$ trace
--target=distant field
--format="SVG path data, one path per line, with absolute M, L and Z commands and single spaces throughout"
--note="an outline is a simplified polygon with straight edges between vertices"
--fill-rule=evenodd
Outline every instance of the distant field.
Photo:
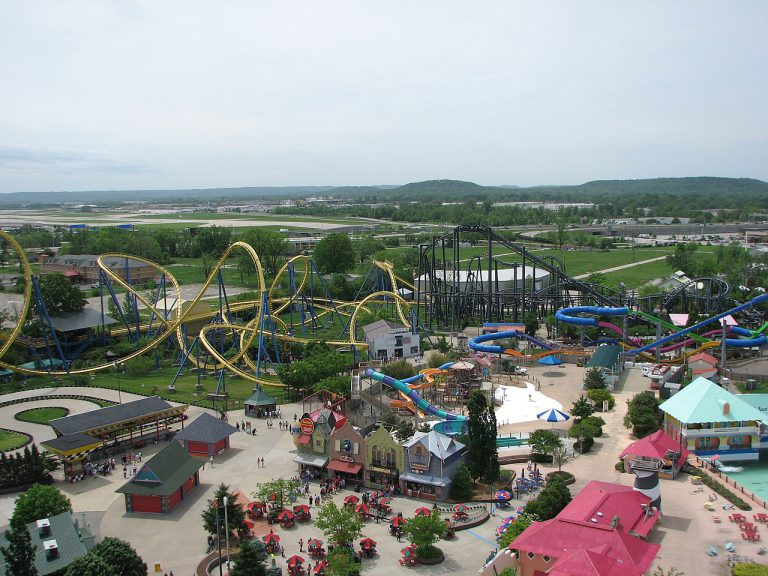
M 675 270 L 664 260 L 644 264 L 614 272 L 606 273 L 605 276 L 611 284 L 617 285 L 622 281 L 628 289 L 637 289 L 655 278 L 666 277 L 670 275 Z
M 247 226 L 247 222 L 257 222 L 261 221 L 278 222 L 311 222 L 335 224 L 346 224 L 353 225 L 361 221 L 354 219 L 328 218 L 281 215 L 263 214 L 219 213 L 192 212 L 194 213 L 137 215 L 138 219 L 146 220 L 159 219 L 202 220 L 235 220 L 244 222 Z

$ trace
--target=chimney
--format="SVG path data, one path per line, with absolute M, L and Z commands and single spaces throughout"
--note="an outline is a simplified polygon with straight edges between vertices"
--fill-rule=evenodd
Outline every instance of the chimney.
M 55 540 L 47 540 L 43 542 L 43 547 L 45 551 L 47 560 L 52 560 L 58 558 L 59 555 L 57 541 Z
M 39 531 L 39 535 L 41 538 L 46 537 L 51 535 L 51 529 L 49 520 L 46 517 L 45 519 L 37 520 L 36 524 Z
M 724 416 L 726 416 L 730 415 L 730 403 L 722 399 L 718 401 L 722 408 L 722 412 Z

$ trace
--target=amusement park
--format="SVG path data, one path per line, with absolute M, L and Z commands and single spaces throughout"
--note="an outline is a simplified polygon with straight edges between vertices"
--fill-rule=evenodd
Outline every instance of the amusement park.
M 269 574 L 379 574 L 440 564 L 457 573 L 580 574 L 576 567 L 595 558 L 643 575 L 660 566 L 714 573 L 713 565 L 746 556 L 759 563 L 766 551 L 759 543 L 768 497 L 757 482 L 768 441 L 768 394 L 753 393 L 756 380 L 738 368 L 759 360 L 768 341 L 768 294 L 745 295 L 721 276 L 687 278 L 649 295 L 568 275 L 564 260 L 487 226 L 466 225 L 439 232 L 418 246 L 418 259 L 406 275 L 387 260 L 372 260 L 351 294 L 339 292 L 337 279 L 321 272 L 311 254 L 288 257 L 268 272 L 259 253 L 247 241 L 233 241 L 206 268 L 204 281 L 193 289 L 175 276 L 173 266 L 118 252 L 31 261 L 13 234 L 0 230 L 0 238 L 18 263 L 21 292 L 14 314 L 5 314 L 0 335 L 1 409 L 5 449 L 0 470 L 9 493 L 44 479 L 72 502 L 61 514 L 29 519 L 30 533 L 48 547 L 35 560 L 40 574 L 55 573 L 91 554 L 98 539 L 115 536 L 128 540 L 157 574 L 244 574 L 245 558 L 257 557 Z M 40 458 L 37 475 L 16 484 L 7 471 L 9 458 Z M 246 260 L 256 279 L 252 288 L 232 285 L 228 271 L 235 259 Z M 62 311 L 55 300 L 70 288 L 89 295 L 75 311 Z M 755 523 L 733 521 L 732 508 L 755 511 Z M 9 519 L 15 504 L 0 500 L 0 511 Z M 51 537 L 66 531 L 74 524 L 75 538 Z

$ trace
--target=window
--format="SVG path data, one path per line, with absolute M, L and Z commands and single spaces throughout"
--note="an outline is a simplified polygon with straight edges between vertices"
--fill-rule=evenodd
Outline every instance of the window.
M 353 450 L 353 445 L 351 440 L 347 439 L 346 439 L 342 441 L 341 446 L 341 451 L 345 453 L 351 453 Z
M 529 552 L 525 554 L 529 559 L 533 559 L 537 556 L 534 553 L 530 552 Z
M 545 555 L 541 558 L 543 559 L 545 563 L 549 563 L 552 559 L 550 556 L 546 555 Z

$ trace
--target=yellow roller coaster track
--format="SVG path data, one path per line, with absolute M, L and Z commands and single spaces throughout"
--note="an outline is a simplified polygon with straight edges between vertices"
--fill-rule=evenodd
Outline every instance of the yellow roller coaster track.
M 154 349 L 175 333 L 178 344 L 193 365 L 198 366 L 198 362 L 189 350 L 188 338 L 184 336 L 183 325 L 188 322 L 211 320 L 219 311 L 203 314 L 193 311 L 233 250 L 243 250 L 252 259 L 258 278 L 257 299 L 237 303 L 230 307 L 230 312 L 255 308 L 254 318 L 245 325 L 232 323 L 226 315 L 218 322 L 206 324 L 199 331 L 200 343 L 216 361 L 218 370 L 224 368 L 251 382 L 273 386 L 283 386 L 278 382 L 259 378 L 246 369 L 256 370 L 256 361 L 247 353 L 262 330 L 260 323 L 264 317 L 263 302 L 267 302 L 271 310 L 270 317 L 277 327 L 275 335 L 280 340 L 305 343 L 311 340 L 287 334 L 287 324 L 277 316 L 291 305 L 299 303 L 294 297 L 274 297 L 275 290 L 289 266 L 303 263 L 302 274 L 293 294 L 302 293 L 311 274 L 309 257 L 303 256 L 292 257 L 280 269 L 268 290 L 258 253 L 249 244 L 239 241 L 230 245 L 214 265 L 199 291 L 183 311 L 181 287 L 175 277 L 164 267 L 147 259 L 131 255 L 115 253 L 103 254 L 97 258 L 98 265 L 108 278 L 142 303 L 153 317 L 162 324 L 165 330 L 145 346 L 121 358 L 120 363 L 127 362 Z M 392 302 L 401 321 L 406 325 L 411 324 L 403 308 L 409 305 L 397 292 L 397 278 L 390 263 L 374 261 L 374 264 L 389 275 L 393 291 L 380 291 L 367 296 L 359 302 L 331 302 L 327 299 L 313 298 L 313 307 L 321 311 L 314 318 L 333 312 L 350 319 L 348 340 L 326 342 L 332 346 L 367 348 L 367 343 L 357 340 L 355 327 L 358 315 L 365 311 L 370 311 L 369 304 Z M 170 282 L 178 304 L 171 319 L 166 318 L 164 311 L 159 310 L 142 294 L 107 266 L 104 261 L 110 258 L 127 258 L 150 266 Z M 32 284 L 32 270 L 23 250 L 16 240 L 5 231 L 0 230 L 0 238 L 4 239 L 18 255 L 24 275 L 24 302 L 15 326 L 0 345 L 0 360 L 15 341 L 24 337 L 21 333 L 30 308 Z M 109 362 L 96 366 L 65 371 L 54 371 L 24 368 L 0 361 L 0 367 L 31 376 L 63 376 L 75 374 L 90 374 L 111 368 L 113 363 Z M 209 334 L 215 330 L 223 330 L 239 337 L 239 349 L 235 356 L 226 359 L 209 340 Z M 138 327 L 147 331 L 149 322 Z M 127 332 L 126 328 L 115 332 Z

